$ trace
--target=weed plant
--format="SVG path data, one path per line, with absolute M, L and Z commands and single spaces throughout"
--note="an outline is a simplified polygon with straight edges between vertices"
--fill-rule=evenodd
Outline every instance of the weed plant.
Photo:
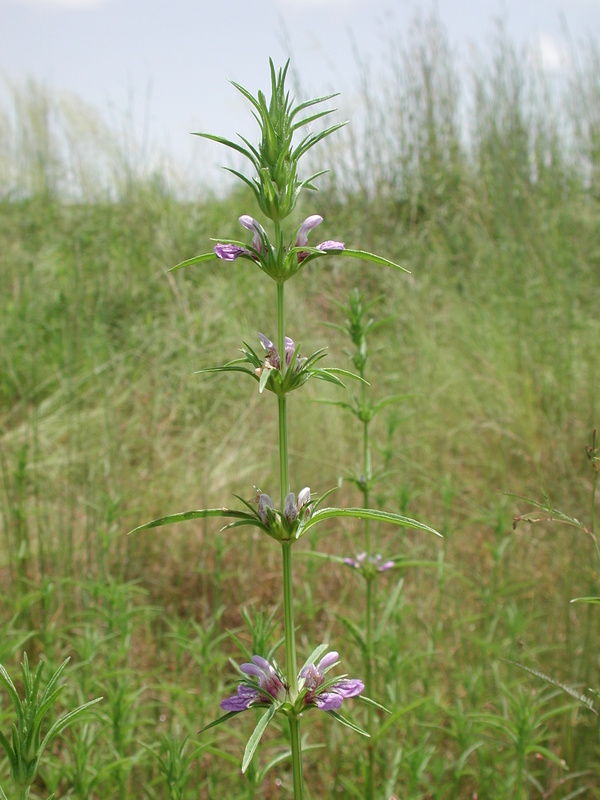
M 541 526 L 511 525 L 524 506 L 505 490 L 536 498 L 544 485 L 554 507 L 586 520 L 590 485 L 580 480 L 581 444 L 597 424 L 600 240 L 594 119 L 598 118 L 596 44 L 578 48 L 566 95 L 557 84 L 535 92 L 548 78 L 506 39 L 479 57 L 469 105 L 443 30 L 422 24 L 407 42 L 389 39 L 391 72 L 362 87 L 364 103 L 377 117 L 349 109 L 353 121 L 323 158 L 334 167 L 318 198 L 327 211 L 323 235 L 357 243 L 411 269 L 399 283 L 394 273 L 322 259 L 289 285 L 287 317 L 290 330 L 302 330 L 302 351 L 311 353 L 328 344 L 328 362 L 341 364 L 347 335 L 319 325 L 331 316 L 330 295 L 343 302 L 352 287 L 381 300 L 380 312 L 391 324 L 369 333 L 375 396 L 409 393 L 391 441 L 385 425 L 375 425 L 371 442 L 393 474 L 380 482 L 375 499 L 400 514 L 433 520 L 445 537 L 439 549 L 410 534 L 402 540 L 406 560 L 437 560 L 436 569 L 406 568 L 383 602 L 377 679 L 384 706 L 407 710 L 381 737 L 378 790 L 384 798 L 513 797 L 521 774 L 527 796 L 600 796 L 595 717 L 574 698 L 505 662 L 525 663 L 581 693 L 600 684 L 595 608 L 569 603 L 570 598 L 591 596 L 596 564 L 582 557 L 583 540 Z M 22 173 L 3 173 L 0 224 L 0 606 L 3 621 L 0 660 L 14 680 L 25 650 L 34 665 L 43 652 L 50 673 L 71 655 L 63 698 L 68 708 L 105 694 L 94 715 L 65 732 L 45 753 L 30 797 L 172 797 L 157 756 L 192 756 L 182 797 L 285 797 L 290 760 L 257 762 L 255 777 L 240 778 L 239 763 L 248 730 L 239 723 L 197 736 L 229 689 L 240 644 L 223 636 L 227 629 L 255 653 L 241 609 L 278 610 L 279 554 L 270 544 L 250 535 L 243 566 L 228 534 L 217 534 L 206 519 L 170 528 L 168 538 L 125 538 L 123 531 L 172 509 L 218 507 L 232 492 L 246 498 L 258 473 L 264 488 L 277 482 L 276 436 L 263 397 L 239 396 L 232 376 L 191 374 L 207 364 L 221 364 L 252 331 L 262 330 L 270 285 L 238 261 L 218 271 L 165 271 L 201 249 L 216 231 L 226 239 L 238 236 L 236 219 L 250 207 L 250 191 L 238 190 L 215 202 L 207 191 L 195 202 L 182 201 L 163 180 L 144 180 L 131 168 L 128 192 L 80 193 L 77 202 L 64 202 L 60 188 L 46 193 L 24 175 L 38 167 L 3 126 L 2 151 Z M 297 558 L 295 603 L 302 653 L 318 641 L 339 642 L 349 674 L 362 675 L 362 664 L 339 617 L 363 624 L 355 573 L 341 563 L 328 566 L 327 581 L 313 581 L 314 561 Z M 298 485 L 334 486 L 343 464 L 355 464 L 361 435 L 342 414 L 324 414 L 321 404 L 290 408 L 289 454 Z M 363 795 L 354 739 L 313 719 L 310 739 L 324 747 L 303 751 L 307 783 L 325 797 Z M 336 554 L 357 554 L 362 531 L 357 521 L 304 545 Z M 357 489 L 346 481 L 335 496 L 339 507 L 354 505 Z M 289 748 L 283 730 L 265 735 L 278 757 Z M 13 713 L 1 693 L 0 728 L 9 731 Z M 322 399 L 324 384 L 303 387 L 305 398 Z M 415 136 L 429 107 L 432 136 Z M 106 693 L 127 680 L 125 703 Z M 47 172 L 63 155 L 50 141 Z M 381 554 L 395 552 L 384 531 L 379 544 Z M 120 739 L 106 716 L 116 719 L 122 708 Z M 0 784 L 8 784 L 9 764 L 0 764 Z

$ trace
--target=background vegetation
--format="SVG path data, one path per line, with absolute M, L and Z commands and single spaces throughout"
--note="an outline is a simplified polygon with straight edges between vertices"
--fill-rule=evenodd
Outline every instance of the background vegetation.
M 411 270 L 411 276 L 333 261 L 307 268 L 288 294 L 290 332 L 307 353 L 327 344 L 329 365 L 348 367 L 347 342 L 324 322 L 341 320 L 332 298 L 343 302 L 354 285 L 377 302 L 373 314 L 392 319 L 375 333 L 374 393 L 410 395 L 375 426 L 379 448 L 373 457 L 391 472 L 377 490 L 383 507 L 420 518 L 444 533 L 444 541 L 380 530 L 380 552 L 426 563 L 399 568 L 380 577 L 379 701 L 405 711 L 379 744 L 381 798 L 600 797 L 598 740 L 593 713 L 509 662 L 517 661 L 582 691 L 600 686 L 597 609 L 568 604 L 572 596 L 600 594 L 592 544 L 583 534 L 547 525 L 512 527 L 513 517 L 528 509 L 506 491 L 540 498 L 546 491 L 554 505 L 589 522 L 592 478 L 584 452 L 599 421 L 600 263 L 600 55 L 593 41 L 572 51 L 568 79 L 550 77 L 498 31 L 489 52 L 473 60 L 470 80 L 459 80 L 458 63 L 439 24 L 431 19 L 415 27 L 406 45 L 390 41 L 389 73 L 373 79 L 365 65 L 360 105 L 349 110 L 352 123 L 319 159 L 333 170 L 297 215 L 323 214 L 322 235 L 393 258 Z M 246 264 L 224 264 L 167 274 L 166 268 L 210 247 L 210 237 L 239 237 L 237 216 L 250 210 L 249 198 L 239 192 L 184 200 L 162 167 L 147 173 L 95 118 L 32 85 L 13 89 L 13 107 L 0 116 L 0 553 L 1 613 L 0 661 L 15 677 L 23 649 L 55 666 L 71 655 L 65 704 L 103 695 L 104 701 L 46 754 L 35 795 L 84 798 L 283 797 L 290 778 L 285 758 L 262 776 L 270 757 L 285 752 L 285 730 L 273 735 L 249 779 L 239 776 L 240 753 L 254 720 L 246 718 L 197 738 L 236 679 L 228 658 L 244 659 L 229 632 L 253 649 L 244 616 L 278 608 L 277 552 L 250 534 L 223 533 L 210 521 L 127 538 L 126 531 L 153 517 L 185 509 L 232 504 L 232 492 L 251 498 L 255 484 L 267 492 L 277 479 L 275 413 L 268 398 L 226 376 L 197 376 L 193 371 L 234 358 L 242 340 L 273 332 L 264 316 L 269 282 Z M 330 394 L 311 386 L 290 401 L 293 486 L 325 491 L 359 461 L 360 434 L 340 410 L 313 402 Z M 340 615 L 361 620 L 355 572 L 307 558 L 297 612 L 303 656 L 322 640 L 341 650 L 348 673 L 356 675 L 362 658 Z M 362 744 L 313 714 L 303 728 L 309 743 L 307 783 L 313 797 L 360 797 L 361 777 L 356 755 Z M 360 547 L 349 525 L 308 542 L 307 547 L 352 556 Z M 337 491 L 336 505 L 358 503 L 356 490 L 346 480 Z M 7 696 L 0 696 L 0 727 L 7 732 L 12 719 Z

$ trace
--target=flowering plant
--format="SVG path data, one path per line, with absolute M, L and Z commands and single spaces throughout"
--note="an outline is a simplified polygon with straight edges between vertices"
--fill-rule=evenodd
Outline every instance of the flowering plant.
M 319 645 L 298 671 L 296 651 L 296 627 L 294 621 L 292 547 L 311 527 L 333 518 L 358 518 L 436 533 L 430 526 L 404 516 L 367 507 L 357 508 L 320 507 L 330 492 L 314 498 L 308 486 L 295 495 L 291 490 L 288 447 L 287 394 L 314 378 L 345 386 L 339 376 L 357 377 L 344 370 L 315 366 L 325 355 L 324 348 L 303 359 L 299 355 L 300 347 L 286 334 L 284 290 L 285 283 L 305 265 L 319 258 L 352 257 L 404 271 L 402 267 L 382 257 L 349 247 L 342 241 L 326 240 L 314 247 L 309 245 L 309 234 L 322 223 L 322 217 L 314 213 L 298 224 L 290 237 L 281 224 L 294 210 L 301 190 L 315 190 L 313 182 L 322 172 L 300 180 L 299 161 L 308 150 L 344 125 L 340 122 L 317 132 L 310 132 L 295 144 L 294 137 L 300 129 L 332 113 L 333 109 L 313 110 L 336 95 L 329 95 L 295 105 L 284 85 L 289 63 L 277 72 L 271 61 L 271 97 L 269 102 L 260 90 L 256 97 L 234 82 L 235 86 L 251 104 L 262 135 L 256 147 L 242 137 L 240 143 L 204 132 L 197 135 L 218 142 L 246 157 L 256 173 L 250 178 L 232 168 L 226 168 L 251 189 L 260 209 L 270 223 L 270 232 L 254 217 L 244 213 L 238 220 L 251 235 L 251 241 L 218 240 L 212 251 L 191 258 L 172 268 L 176 270 L 214 260 L 230 262 L 239 258 L 249 261 L 275 282 L 277 331 L 274 341 L 259 333 L 264 356 L 244 342 L 241 358 L 200 372 L 243 372 L 258 381 L 260 394 L 266 389 L 277 397 L 279 452 L 279 506 L 270 496 L 258 489 L 254 501 L 239 499 L 245 510 L 219 508 L 194 510 L 165 516 L 139 526 L 136 532 L 192 519 L 216 517 L 231 518 L 223 530 L 249 526 L 257 528 L 281 545 L 282 569 L 282 595 L 285 659 L 284 669 L 258 653 L 240 667 L 242 677 L 235 694 L 222 702 L 221 707 L 227 713 L 207 726 L 206 730 L 252 707 L 266 708 L 247 743 L 241 769 L 246 770 L 265 730 L 279 711 L 286 717 L 289 727 L 294 800 L 302 799 L 304 785 L 300 731 L 300 717 L 311 708 L 323 710 L 339 722 L 364 734 L 355 724 L 338 713 L 344 700 L 358 697 L 375 706 L 374 701 L 362 697 L 363 681 L 344 676 L 329 679 L 326 675 L 338 662 L 337 651 L 326 652 L 328 645 Z

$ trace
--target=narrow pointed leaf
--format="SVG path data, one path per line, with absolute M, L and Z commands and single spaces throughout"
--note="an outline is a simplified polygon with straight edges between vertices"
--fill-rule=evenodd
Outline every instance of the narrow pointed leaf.
M 21 707 L 21 702 L 16 689 L 6 669 L 0 664 L 0 682 L 2 682 L 10 695 L 16 711 L 18 711 Z
M 345 126 L 347 121 L 338 123 L 314 135 L 310 135 L 306 137 L 300 143 L 292 153 L 292 159 L 297 160 L 310 149 L 315 145 L 331 134 Z
M 390 714 L 392 713 L 388 708 L 366 696 L 361 694 L 357 699 L 361 702 L 363 702 L 385 712 L 385 713 Z
M 357 725 L 341 715 L 339 712 L 331 710 L 326 712 L 331 716 L 337 721 L 354 731 L 365 737 L 370 738 L 370 734 L 362 729 Z
M 12 771 L 15 764 L 15 757 L 10 743 L 4 734 L 0 730 L 0 744 L 4 749 L 10 762 Z
M 562 683 L 542 672 L 519 663 L 506 659 L 501 659 L 507 663 L 517 667 L 540 679 L 564 692 L 576 700 L 584 705 L 595 714 L 599 713 L 595 708 L 591 699 L 586 696 L 581 694 L 571 687 Z
M 336 97 L 341 93 L 336 92 L 331 94 L 323 96 L 306 101 L 303 102 L 294 108 L 290 115 L 290 120 L 294 118 L 297 114 L 310 107 L 320 103 L 325 102 Z
M 168 272 L 176 271 L 192 265 L 209 261 L 217 259 L 216 253 L 211 252 L 199 255 L 186 260 L 170 268 Z
M 223 723 L 243 712 L 241 711 L 231 711 L 211 722 L 207 725 L 203 727 L 199 732 L 198 730 L 198 735 L 203 733 L 210 729 L 222 724 Z
M 195 519 L 215 517 L 229 517 L 241 519 L 254 519 L 246 512 L 223 508 L 216 509 L 203 509 L 177 513 L 156 519 L 152 521 L 139 526 L 130 531 L 129 534 L 137 533 L 143 530 Z
M 391 404 L 395 404 L 400 402 L 413 396 L 409 394 L 400 395 L 390 396 L 383 399 L 377 403 L 373 406 L 373 410 L 374 414 L 378 413 L 381 410 Z
M 84 704 L 60 717 L 51 727 L 48 731 L 41 744 L 39 753 L 41 753 L 50 742 L 63 730 L 74 721 L 74 720 L 91 707 L 100 702 L 103 698 L 99 697 Z
M 336 111 L 337 109 L 333 108 L 331 109 L 326 109 L 322 110 L 295 123 L 292 127 L 294 131 L 319 119 Z
M 228 167 L 223 167 L 224 170 L 229 172 L 248 185 L 255 195 L 257 199 L 260 199 L 260 194 L 254 182 L 248 178 L 240 172 L 232 168 Z
M 346 517 L 372 520 L 392 524 L 398 526 L 419 530 L 430 533 L 442 538 L 441 534 L 434 529 L 416 520 L 397 514 L 372 509 L 356 508 L 349 508 L 345 509 L 335 508 L 326 508 L 315 511 L 303 527 L 302 531 L 303 533 L 312 526 L 326 519 L 341 517 Z
M 241 773 L 245 773 L 251 761 L 262 736 L 266 728 L 273 718 L 277 710 L 278 705 L 271 705 L 265 714 L 261 717 L 247 743 L 244 754 Z
M 262 110 L 261 106 L 254 96 L 247 90 L 241 85 L 234 81 L 230 81 L 233 86 L 254 106 L 260 114 L 262 114 Z
M 310 372 L 311 377 L 327 382 L 331 383 L 342 388 L 346 388 L 346 385 L 336 376 L 328 371 L 324 369 L 317 369 Z
M 235 372 L 242 372 L 247 374 L 256 379 L 255 373 L 251 370 L 249 368 L 235 365 L 231 365 L 226 365 L 219 367 L 215 367 L 205 368 L 195 371 L 194 374 L 214 373 Z
M 248 158 L 256 167 L 254 155 L 245 148 L 238 144 L 218 135 L 209 134 L 200 132 L 194 132 L 193 134 L 205 139 L 211 140 L 224 145 L 238 152 Z
M 367 386 L 370 386 L 369 382 L 365 379 L 358 375 L 342 368 L 332 367 L 327 367 L 322 370 L 338 375 L 342 375 L 356 380 L 362 383 Z
M 389 266 L 406 273 L 410 274 L 410 271 L 398 264 L 375 254 L 364 251 L 345 248 L 344 250 L 334 251 L 323 251 L 333 254 L 352 257 L 372 262 L 380 265 Z

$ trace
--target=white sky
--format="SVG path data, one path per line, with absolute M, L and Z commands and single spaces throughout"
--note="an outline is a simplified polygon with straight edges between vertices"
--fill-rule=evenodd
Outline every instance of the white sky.
M 600 40 L 600 0 L 438 0 L 437 4 L 402 0 L 155 0 L 0 0 L 0 76 L 13 83 L 32 77 L 57 90 L 72 92 L 101 111 L 113 125 L 129 125 L 141 140 L 145 128 L 155 146 L 168 151 L 182 163 L 200 159 L 207 174 L 216 175 L 223 151 L 188 135 L 191 130 L 203 130 L 233 138 L 238 131 L 256 138 L 246 103 L 227 81 L 232 78 L 253 92 L 268 88 L 268 56 L 281 66 L 289 55 L 300 82 L 303 98 L 340 90 L 347 101 L 358 88 L 355 48 L 377 76 L 392 39 L 405 37 L 419 7 L 425 14 L 435 8 L 459 57 L 469 54 L 473 45 L 488 51 L 495 19 L 503 18 L 514 41 L 534 46 L 548 69 L 566 68 L 564 23 L 573 43 L 588 35 Z

